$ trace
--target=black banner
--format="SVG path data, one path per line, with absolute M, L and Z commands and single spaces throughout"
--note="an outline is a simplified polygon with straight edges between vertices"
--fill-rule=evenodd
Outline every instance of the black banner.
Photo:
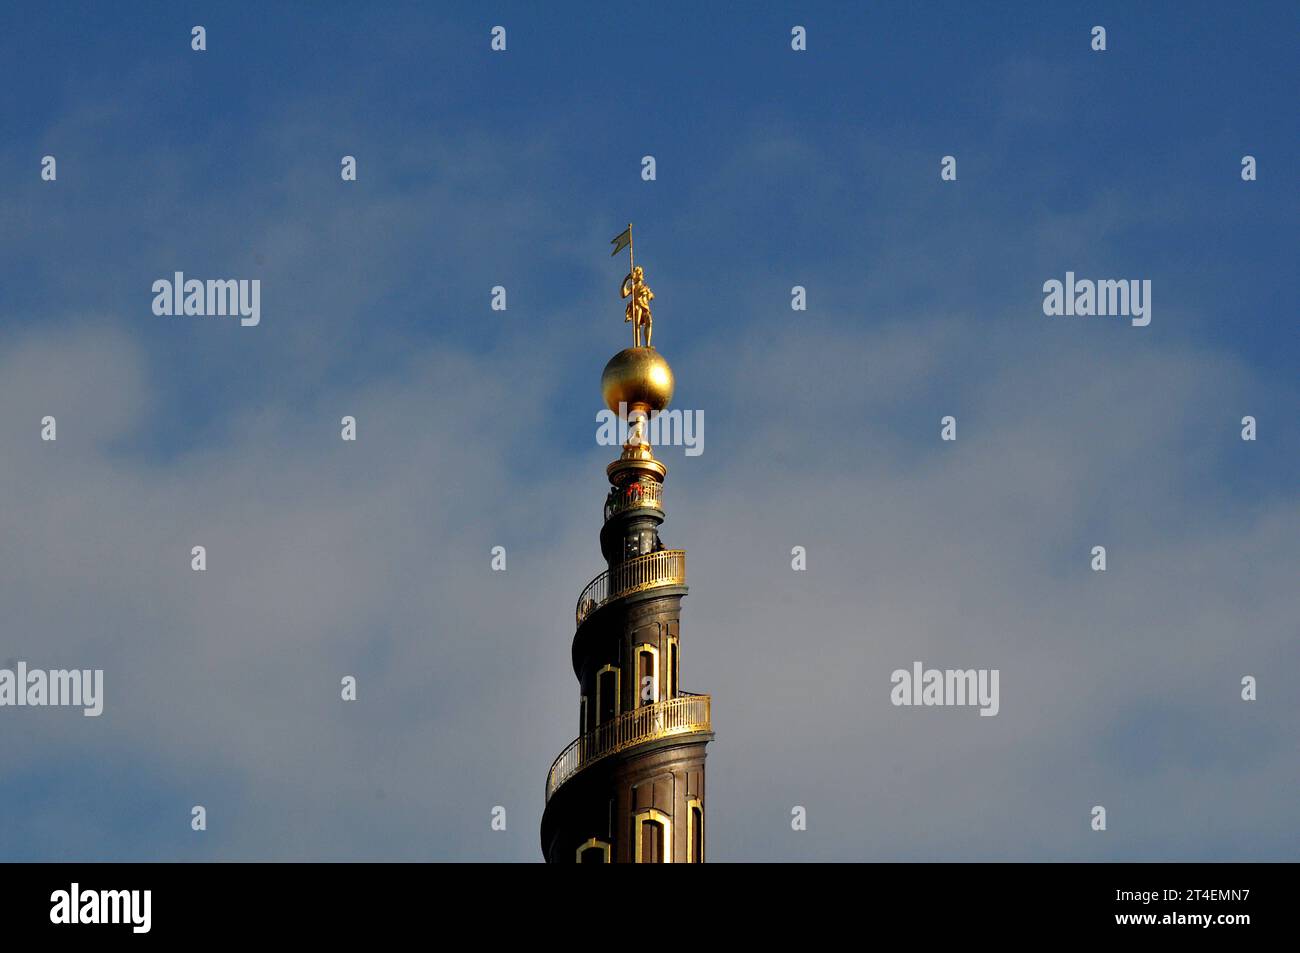
M 1295 866 L 1270 864 L 931 864 L 711 865 L 691 870 L 607 869 L 601 875 L 532 865 L 339 864 L 35 864 L 0 867 L 5 884 L 0 905 L 6 937 L 29 936 L 92 942 L 112 938 L 129 941 L 234 939 L 286 935 L 299 939 L 396 938 L 436 923 L 439 929 L 528 930 L 585 909 L 594 917 L 630 910 L 633 896 L 669 902 L 675 917 L 700 915 L 750 929 L 762 922 L 823 931 L 833 924 L 864 931 L 920 930 L 924 937 L 1017 938 L 1049 934 L 1134 936 L 1175 943 L 1203 937 L 1226 943 L 1283 930 L 1292 916 L 1286 909 L 1294 893 Z

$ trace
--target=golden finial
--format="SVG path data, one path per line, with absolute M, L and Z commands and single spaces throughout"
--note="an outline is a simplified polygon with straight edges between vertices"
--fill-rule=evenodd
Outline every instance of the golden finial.
M 630 222 L 627 229 L 610 242 L 616 246 L 610 256 L 616 255 L 623 247 L 627 247 L 629 252 L 629 272 L 622 282 L 620 293 L 622 298 L 631 298 L 625 309 L 625 323 L 633 323 L 634 347 L 641 347 L 641 328 L 645 329 L 645 347 L 651 348 L 652 319 L 650 301 L 654 299 L 654 293 L 644 281 L 643 268 L 634 265 L 632 230 Z
M 608 407 L 616 413 L 636 412 L 641 414 L 660 411 L 666 408 L 671 400 L 674 384 L 672 372 L 667 362 L 651 345 L 651 319 L 650 302 L 655 296 L 644 280 L 643 269 L 634 264 L 631 224 L 612 241 L 615 255 L 625 247 L 629 250 L 629 272 L 621 284 L 621 298 L 631 298 L 625 309 L 625 322 L 634 325 L 634 346 L 620 352 L 608 363 L 602 376 L 602 391 Z M 645 345 L 641 343 L 641 330 L 645 328 Z
M 644 431 L 648 415 L 665 410 L 671 401 L 674 388 L 673 373 L 667 361 L 650 345 L 652 321 L 650 304 L 655 295 L 645 283 L 643 270 L 634 263 L 632 245 L 632 224 L 626 230 L 611 241 L 615 255 L 625 247 L 629 249 L 629 272 L 621 284 L 621 297 L 629 300 L 625 310 L 625 323 L 633 323 L 634 346 L 621 351 L 608 362 L 602 375 L 602 395 L 610 410 L 628 420 L 631 429 L 621 457 L 607 468 L 611 481 L 617 485 L 620 481 L 635 478 L 636 474 L 649 475 L 661 483 L 667 468 L 655 458 Z M 641 330 L 645 328 L 645 345 L 641 344 Z

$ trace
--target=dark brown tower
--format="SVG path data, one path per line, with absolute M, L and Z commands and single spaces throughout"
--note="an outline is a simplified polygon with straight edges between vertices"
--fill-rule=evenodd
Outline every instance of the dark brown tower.
M 631 426 L 621 457 L 606 467 L 610 485 L 599 543 L 608 568 L 585 587 L 578 599 L 571 661 L 579 683 L 579 736 L 554 761 L 547 780 L 540 841 L 547 862 L 703 862 L 705 858 L 705 747 L 712 738 L 709 697 L 681 690 L 681 599 L 687 594 L 684 551 L 665 549 L 657 531 L 665 516 L 661 498 L 667 469 L 655 458 L 643 433 L 647 414 L 667 408 L 673 389 L 672 369 L 653 348 L 636 346 L 620 352 L 607 365 L 601 383 L 607 405 Z

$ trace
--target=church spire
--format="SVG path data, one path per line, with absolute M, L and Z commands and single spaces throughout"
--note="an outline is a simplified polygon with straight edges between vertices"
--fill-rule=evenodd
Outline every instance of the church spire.
M 645 430 L 650 416 L 669 407 L 675 383 L 669 363 L 650 344 L 650 302 L 654 297 L 632 257 L 631 225 L 611 243 L 629 249 L 629 270 L 619 292 L 626 300 L 625 321 L 633 324 L 634 345 L 617 353 L 605 366 L 600 385 L 606 405 L 630 426 L 621 455 L 605 468 L 610 483 L 599 540 L 607 566 L 579 595 L 571 654 L 580 689 L 579 735 L 556 759 L 548 775 L 541 835 L 543 852 L 550 862 L 702 862 L 704 858 L 704 748 L 712 738 L 709 697 L 680 690 L 680 603 L 685 594 L 685 551 L 665 549 L 657 530 L 664 520 L 662 492 L 667 469 L 654 455 Z

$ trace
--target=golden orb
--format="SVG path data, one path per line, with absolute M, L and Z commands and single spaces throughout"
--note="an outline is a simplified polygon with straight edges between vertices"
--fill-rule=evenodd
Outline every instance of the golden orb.
M 616 414 L 623 402 L 628 410 L 663 411 L 670 404 L 674 387 L 674 376 L 668 363 L 655 349 L 648 347 L 632 347 L 619 352 L 607 364 L 602 374 L 602 394 L 607 406 Z

